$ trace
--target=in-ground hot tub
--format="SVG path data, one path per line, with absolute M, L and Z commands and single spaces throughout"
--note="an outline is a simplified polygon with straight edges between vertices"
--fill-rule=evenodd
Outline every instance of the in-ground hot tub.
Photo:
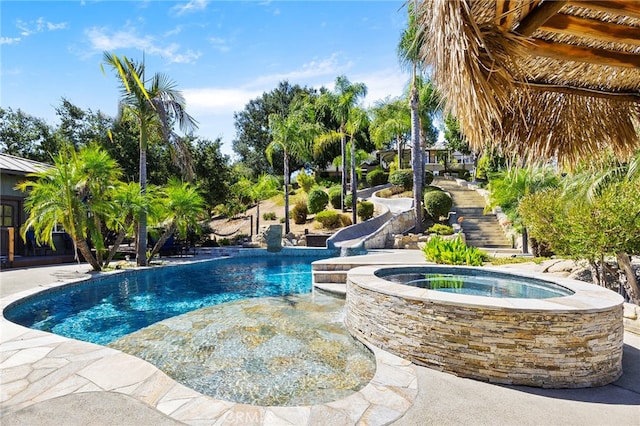
M 351 333 L 361 339 L 422 365 L 466 377 L 497 383 L 556 388 L 573 388 L 605 385 L 616 380 L 622 373 L 623 330 L 622 297 L 612 291 L 584 282 L 556 277 L 508 273 L 494 268 L 435 266 L 365 266 L 352 269 L 348 274 L 346 324 Z

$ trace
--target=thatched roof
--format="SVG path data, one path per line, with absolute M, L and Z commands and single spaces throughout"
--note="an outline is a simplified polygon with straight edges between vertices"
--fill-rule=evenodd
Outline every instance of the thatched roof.
M 547 158 L 557 154 L 561 160 L 572 162 L 580 158 L 588 158 L 610 146 L 623 157 L 640 148 L 640 2 L 625 0 L 602 1 L 480 0 L 425 0 L 419 5 L 418 18 L 422 42 L 420 56 L 433 70 L 433 81 L 446 99 L 445 108 L 459 119 L 462 129 L 476 150 L 488 144 L 500 147 L 506 152 L 516 152 L 534 159 Z

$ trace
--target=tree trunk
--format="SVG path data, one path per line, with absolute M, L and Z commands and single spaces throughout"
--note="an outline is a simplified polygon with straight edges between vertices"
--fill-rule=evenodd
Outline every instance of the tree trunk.
M 290 181 L 289 172 L 288 155 L 286 151 L 284 153 L 284 172 L 285 208 L 285 235 L 290 233 L 290 227 L 289 202 L 289 185 Z
M 633 267 L 630 262 L 629 256 L 625 253 L 617 253 L 616 256 L 618 264 L 625 274 L 626 280 L 620 284 L 622 284 L 630 300 L 633 304 L 640 305 L 640 291 Z
M 355 224 L 357 223 L 357 178 L 356 171 L 355 148 L 355 141 L 352 137 L 351 142 L 351 180 L 352 208 L 352 223 Z
M 418 112 L 419 100 L 418 91 L 414 83 L 411 92 L 410 104 L 411 112 L 411 128 L 412 150 L 413 185 L 414 204 L 415 214 L 414 232 L 418 233 L 422 233 L 422 167 L 420 163 L 421 159 L 420 151 L 421 149 L 420 138 L 419 119 Z
M 164 244 L 169 238 L 176 230 L 176 225 L 172 222 L 169 227 L 165 229 L 163 233 L 155 244 L 150 253 L 148 260 L 149 263 L 153 257 L 158 253 Z
M 113 246 L 112 247 L 109 252 L 106 260 L 103 267 L 107 267 L 117 252 L 122 242 L 126 236 L 126 230 L 131 226 L 132 219 L 129 215 L 125 220 L 125 222 L 119 231 Z
M 347 188 L 347 177 L 346 172 L 347 168 L 346 153 L 346 136 L 344 135 L 343 126 L 341 126 L 341 134 L 342 132 L 341 141 L 342 167 L 341 184 L 342 182 L 342 212 L 346 212 L 346 208 L 345 204 Z
M 87 242 L 83 237 L 82 239 L 78 239 L 75 243 L 78 249 L 86 261 L 92 266 L 93 270 L 97 271 L 101 271 L 102 269 L 101 265 L 99 264 L 91 251 Z
M 398 169 L 402 169 L 402 154 L 403 148 L 402 139 L 401 135 L 397 135 L 397 149 L 398 155 Z
M 142 209 L 139 216 L 136 249 L 137 252 L 136 259 L 137 266 L 147 266 L 147 261 L 146 253 L 147 249 L 147 214 L 146 210 Z M 141 148 L 140 151 L 139 168 L 140 174 L 139 178 L 141 195 L 146 197 L 147 185 L 146 149 Z M 146 138 L 146 132 L 140 132 L 145 134 Z
M 259 223 L 260 215 L 260 199 L 257 200 L 256 211 L 256 224 L 255 235 L 258 235 L 259 233 Z M 253 239 L 253 234 L 252 237 Z

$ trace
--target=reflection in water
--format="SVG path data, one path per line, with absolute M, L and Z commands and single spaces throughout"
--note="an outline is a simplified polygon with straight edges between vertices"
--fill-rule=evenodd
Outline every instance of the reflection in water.
M 149 361 L 176 380 L 206 395 L 230 401 L 260 405 L 277 405 L 284 406 L 318 404 L 343 398 L 365 386 L 375 374 L 375 359 L 368 349 L 351 337 L 344 325 L 344 300 L 320 294 L 305 294 L 244 300 L 205 308 L 165 320 L 114 341 L 110 346 Z

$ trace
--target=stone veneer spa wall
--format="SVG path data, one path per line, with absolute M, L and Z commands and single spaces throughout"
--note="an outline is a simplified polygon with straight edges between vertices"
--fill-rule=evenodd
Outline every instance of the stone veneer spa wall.
M 351 333 L 358 338 L 419 364 L 461 376 L 496 383 L 555 388 L 573 388 L 605 385 L 616 380 L 622 373 L 623 330 L 622 311 L 622 298 L 613 292 L 594 285 L 573 280 L 559 279 L 554 281 L 573 290 L 573 295 L 548 299 L 503 299 L 446 293 L 389 282 L 374 275 L 379 266 L 353 268 L 348 274 L 346 324 Z

